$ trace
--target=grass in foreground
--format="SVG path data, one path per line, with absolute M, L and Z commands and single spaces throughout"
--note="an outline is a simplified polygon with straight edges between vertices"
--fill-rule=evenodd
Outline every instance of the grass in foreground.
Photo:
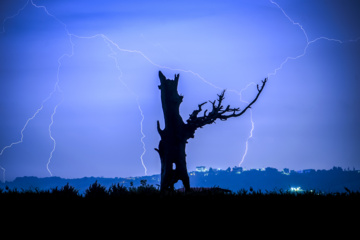
M 160 192 L 155 186 L 146 184 L 146 181 L 142 181 L 140 187 L 126 187 L 120 184 L 113 184 L 107 189 L 96 181 L 87 188 L 84 194 L 79 194 L 78 190 L 68 184 L 60 188 L 56 188 L 49 190 L 40 190 L 36 188 L 27 190 L 12 190 L 8 188 L 0 189 L 0 201 L 33 200 L 74 200 L 78 201 L 91 200 L 103 200 L 134 201 L 198 201 L 210 200 L 215 201 L 225 201 L 229 202 L 238 201 L 268 201 L 273 200 L 280 201 L 287 200 L 291 201 L 294 200 L 319 201 L 323 200 L 330 201 L 356 201 L 360 202 L 360 192 L 354 192 L 345 188 L 346 192 L 342 193 L 322 193 L 314 191 L 307 191 L 300 193 L 294 193 L 290 191 L 254 191 L 251 187 L 249 191 L 244 189 L 237 192 L 233 192 L 216 187 L 210 188 L 194 188 L 189 192 L 185 192 L 181 190 L 177 190 L 166 192 Z

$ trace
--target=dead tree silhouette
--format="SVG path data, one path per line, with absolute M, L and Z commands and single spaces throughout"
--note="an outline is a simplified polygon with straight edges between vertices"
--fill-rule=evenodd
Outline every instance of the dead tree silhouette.
M 205 102 L 198 105 L 198 109 L 193 111 L 185 123 L 180 115 L 179 111 L 180 105 L 184 97 L 179 95 L 177 90 L 179 79 L 179 74 L 176 75 L 174 80 L 167 79 L 159 70 L 160 85 L 158 86 L 161 91 L 161 100 L 165 123 L 165 128 L 161 129 L 159 120 L 157 123 L 157 129 L 161 139 L 158 148 L 154 149 L 159 153 L 161 162 L 161 179 L 160 188 L 162 192 L 174 188 L 174 184 L 181 179 L 186 191 L 190 190 L 190 184 L 187 170 L 185 149 L 188 138 L 194 138 L 195 129 L 201 128 L 205 125 L 212 124 L 218 119 L 223 121 L 233 117 L 238 117 L 245 113 L 257 100 L 263 90 L 267 80 L 262 81 L 262 86 L 257 85 L 258 92 L 255 98 L 242 110 L 239 108 L 231 108 L 229 104 L 225 109 L 222 104 L 224 98 L 225 90 L 219 95 L 217 100 L 209 101 L 212 105 L 212 111 L 205 110 L 201 117 L 199 114 L 202 110 L 202 106 L 208 102 Z

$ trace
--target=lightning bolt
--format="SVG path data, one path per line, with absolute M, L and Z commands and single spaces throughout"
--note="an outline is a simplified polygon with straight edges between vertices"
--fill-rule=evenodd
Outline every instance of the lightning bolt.
M 2 31 L 0 33 L 5 33 L 5 22 L 9 20 L 10 19 L 17 17 L 25 8 L 29 3 L 30 0 L 28 0 L 24 5 L 23 7 L 22 7 L 13 15 L 5 18 L 2 23 Z
M 28 118 L 26 122 L 21 131 L 21 138 L 19 141 L 11 143 L 10 145 L 6 146 L 2 149 L 0 153 L 0 158 L 6 149 L 10 149 L 15 145 L 22 143 L 24 136 L 24 132 L 30 121 L 32 121 L 43 109 L 46 102 L 57 92 L 61 92 L 59 85 L 59 75 L 61 67 L 61 60 L 65 57 L 69 57 L 73 56 L 73 49 L 74 45 L 71 39 L 71 37 L 66 25 L 53 15 L 49 13 L 47 9 L 43 6 L 39 6 L 34 4 L 33 0 L 28 0 L 24 6 L 18 10 L 16 14 L 10 17 L 5 18 L 3 22 L 3 34 L 5 31 L 5 22 L 10 19 L 17 17 L 30 3 L 34 7 L 39 9 L 43 9 L 47 15 L 53 18 L 58 22 L 63 25 L 66 32 L 69 37 L 70 42 L 72 47 L 72 54 L 64 54 L 58 58 L 58 62 L 57 79 L 53 91 L 49 94 L 47 98 L 44 99 L 41 105 L 35 112 L 32 117 Z M 53 147 L 48 160 L 46 167 L 48 172 L 52 177 L 52 174 L 49 168 L 49 165 L 56 147 L 56 141 L 52 135 L 51 128 L 54 122 L 54 117 L 56 113 L 57 107 L 61 104 L 61 100 L 58 104 L 56 104 L 51 115 L 51 122 L 48 127 L 49 136 L 53 143 Z M 3 172 L 3 182 L 5 182 L 5 175 L 6 169 L 0 165 L 0 168 Z
M 20 133 L 21 137 L 19 141 L 15 142 L 13 142 L 10 144 L 1 149 L 0 153 L 0 157 L 1 157 L 6 149 L 10 149 L 11 148 L 15 145 L 19 144 L 23 142 L 23 137 L 24 137 L 23 133 L 25 130 L 29 122 L 34 119 L 41 110 L 42 110 L 44 101 L 39 109 L 38 108 L 34 114 L 29 118 L 28 118 Z M 1 34 L 5 33 L 5 23 L 10 19 L 17 17 L 25 8 L 28 5 L 29 1 L 30 0 L 28 0 L 25 5 L 18 10 L 17 13 L 11 16 L 5 18 L 2 23 L 2 31 L 0 32 Z M 2 180 L 5 184 L 5 175 L 6 169 L 0 165 L 0 169 L 2 172 L 3 178 L 2 176 Z
M 145 118 L 142 110 L 140 105 L 138 103 L 138 108 L 140 112 L 142 118 L 140 124 L 140 130 L 142 135 L 141 140 L 143 148 L 143 153 L 142 151 L 141 157 L 140 155 L 142 165 L 145 170 L 145 175 L 147 175 L 147 169 L 144 163 L 144 162 L 143 158 L 146 152 L 146 148 L 144 140 L 145 136 L 146 137 L 143 131 L 143 126 L 144 118 Z
M 74 44 L 72 40 L 73 37 L 81 39 L 91 39 L 99 37 L 103 38 L 108 45 L 112 52 L 109 56 L 115 60 L 116 64 L 116 68 L 121 72 L 120 79 L 123 85 L 135 96 L 139 111 L 141 116 L 140 127 L 140 131 L 142 136 L 140 140 L 142 144 L 143 151 L 140 157 L 142 165 L 145 170 L 145 175 L 147 175 L 147 169 L 144 162 L 143 158 L 146 152 L 146 146 L 144 140 L 146 136 L 143 131 L 143 124 L 145 117 L 141 108 L 138 97 L 126 84 L 121 78 L 122 73 L 119 65 L 117 60 L 114 56 L 115 52 L 112 48 L 111 45 L 116 47 L 119 51 L 139 54 L 152 64 L 152 65 L 164 68 L 168 68 L 167 67 L 156 64 L 153 61 L 140 51 L 136 50 L 130 50 L 121 48 L 109 38 L 103 34 L 98 34 L 91 36 L 80 36 L 73 34 L 69 32 L 66 24 L 60 20 L 55 16 L 49 12 L 45 6 L 40 6 L 35 4 L 32 0 L 28 0 L 24 6 L 19 9 L 17 13 L 12 16 L 5 18 L 3 22 L 3 29 L 1 33 L 5 33 L 5 22 L 11 19 L 16 17 L 30 4 L 34 7 L 38 9 L 42 9 L 48 16 L 56 20 L 59 24 L 63 25 L 65 31 L 71 45 L 71 53 L 66 53 L 59 57 L 58 62 L 57 79 L 53 90 L 36 111 L 26 122 L 21 131 L 21 138 L 19 141 L 11 143 L 10 145 L 6 146 L 2 149 L 0 153 L 0 157 L 2 156 L 5 150 L 11 148 L 15 145 L 19 144 L 23 142 L 24 135 L 23 133 L 31 120 L 33 120 L 44 107 L 44 105 L 52 96 L 56 91 L 62 92 L 59 86 L 59 77 L 60 71 L 62 64 L 62 59 L 65 57 L 71 58 L 74 54 Z M 56 141 L 52 134 L 51 130 L 54 123 L 54 117 L 58 108 L 62 101 L 60 101 L 54 108 L 51 117 L 51 122 L 48 127 L 49 136 L 53 143 L 53 147 L 50 153 L 46 166 L 46 169 L 52 177 L 52 173 L 49 167 L 54 153 L 56 149 Z M 3 173 L 3 182 L 5 182 L 5 175 L 6 169 L 0 165 L 0 169 Z
M 315 43 L 321 40 L 324 40 L 334 42 L 341 44 L 354 42 L 358 42 L 360 40 L 360 36 L 355 39 L 345 40 L 345 41 L 337 39 L 325 37 L 325 36 L 318 37 L 312 40 L 309 40 L 308 34 L 300 23 L 294 21 L 284 10 L 279 4 L 272 0 L 269 0 L 270 3 L 276 6 L 289 21 L 290 22 L 294 25 L 298 27 L 302 31 L 304 36 L 306 40 L 306 44 L 301 54 L 300 54 L 296 56 L 290 56 L 286 57 L 284 61 L 275 69 L 271 72 L 267 74 L 267 78 L 269 78 L 276 75 L 278 71 L 280 71 L 287 62 L 291 60 L 296 60 L 305 56 L 310 45 Z M 253 137 L 254 126 L 254 122 L 252 116 L 252 110 L 250 109 L 252 128 L 251 126 L 250 134 L 246 141 L 246 144 L 245 151 L 240 162 L 238 166 L 240 166 L 243 162 L 247 154 L 248 150 L 248 144 L 249 140 Z M 244 102 L 246 102 L 241 99 L 241 93 L 248 88 L 251 84 L 256 84 L 254 83 L 249 83 L 245 88 L 240 91 L 240 101 Z
M 107 41 L 108 38 L 103 35 L 98 35 L 102 37 L 111 51 L 109 55 L 109 57 L 113 58 L 117 69 L 120 73 L 119 77 L 118 77 L 120 81 L 125 87 L 135 98 L 141 117 L 140 126 L 140 131 L 142 136 L 140 140 L 142 144 L 143 150 L 143 151 L 140 157 L 141 161 L 141 163 L 145 171 L 145 175 L 147 175 L 147 169 L 143 158 L 146 152 L 146 146 L 144 140 L 146 136 L 143 131 L 143 124 L 145 117 L 139 102 L 139 98 L 137 94 L 134 93 L 122 79 L 122 72 L 120 66 L 116 57 L 117 54 L 112 47 L 113 46 L 119 47 L 112 41 Z M 143 54 L 141 53 L 143 57 L 144 55 Z
M 132 93 L 136 101 L 141 116 L 140 127 L 140 131 L 142 136 L 140 140 L 143 147 L 143 151 L 140 157 L 141 163 L 145 170 L 145 174 L 147 174 L 147 170 L 143 158 L 146 152 L 146 148 L 144 140 L 145 136 L 143 129 L 143 123 L 145 118 L 141 107 L 139 103 L 139 98 L 126 84 L 122 79 L 122 73 L 116 55 L 116 51 L 123 52 L 132 53 L 140 55 L 152 65 L 161 69 L 168 69 L 168 70 L 192 74 L 199 79 L 210 86 L 217 89 L 221 90 L 223 89 L 208 81 L 199 74 L 191 70 L 187 70 L 160 65 L 154 62 L 141 51 L 137 50 L 124 49 L 120 47 L 113 41 L 104 34 L 98 34 L 90 36 L 80 36 L 69 32 L 66 24 L 50 13 L 45 6 L 36 5 L 32 0 L 28 0 L 24 6 L 19 9 L 17 13 L 12 16 L 5 18 L 3 21 L 2 33 L 5 33 L 5 23 L 10 19 L 14 18 L 20 14 L 29 4 L 38 9 L 42 10 L 50 17 L 51 17 L 64 27 L 65 32 L 69 39 L 71 46 L 71 53 L 64 53 L 58 60 L 58 66 L 57 77 L 54 89 L 30 118 L 28 118 L 20 133 L 21 137 L 19 141 L 10 144 L 2 149 L 0 153 L 0 157 L 4 154 L 5 150 L 23 142 L 24 133 L 30 121 L 32 121 L 43 109 L 46 102 L 57 92 L 61 93 L 61 89 L 59 87 L 59 75 L 63 58 L 71 58 L 74 54 L 74 44 L 72 38 L 85 39 L 102 38 L 109 48 L 111 52 L 108 56 L 114 59 L 116 67 L 120 71 L 119 79 L 128 91 Z M 323 37 L 319 37 L 313 40 L 309 40 L 307 33 L 300 23 L 293 21 L 281 7 L 281 6 L 272 0 L 269 0 L 270 3 L 276 6 L 289 21 L 294 25 L 300 28 L 304 35 L 306 40 L 306 45 L 300 55 L 294 57 L 290 56 L 285 59 L 279 66 L 267 75 L 268 78 L 277 74 L 288 61 L 298 59 L 305 56 L 307 50 L 310 45 L 321 40 L 332 41 L 340 44 L 360 41 L 360 36 L 356 39 L 343 41 L 338 39 Z M 62 101 L 60 101 L 53 109 L 51 116 L 51 122 L 48 127 L 49 137 L 53 143 L 53 147 L 50 153 L 46 167 L 48 172 L 52 176 L 49 166 L 56 148 L 56 141 L 52 134 L 52 129 L 56 112 Z M 253 119 L 252 111 L 250 108 L 251 129 L 248 137 L 246 141 L 245 151 L 238 166 L 240 166 L 246 157 L 248 150 L 249 140 L 253 137 L 253 133 L 255 125 Z M 251 83 L 239 92 L 235 90 L 228 90 L 237 93 L 240 97 L 240 101 L 247 103 L 241 97 L 242 92 L 255 83 Z M 3 173 L 3 180 L 5 183 L 5 168 L 1 166 L 0 167 Z
M 51 128 L 54 122 L 54 117 L 56 113 L 56 111 L 58 107 L 60 104 L 59 102 L 59 104 L 55 106 L 53 112 L 51 116 L 51 122 L 48 128 L 49 136 L 50 138 L 53 142 L 53 147 L 50 153 L 50 155 L 48 159 L 47 165 L 46 166 L 47 170 L 51 176 L 53 176 L 51 170 L 50 172 L 49 165 L 50 165 L 53 154 L 56 148 L 56 141 L 52 135 L 52 133 Z
M 37 115 L 43 108 L 44 106 L 44 102 L 43 102 L 40 108 L 38 108 L 34 114 L 29 118 L 27 120 L 20 133 L 21 135 L 21 137 L 19 141 L 11 143 L 11 144 L 6 146 L 1 150 L 0 155 L 1 156 L 2 156 L 5 150 L 8 149 L 12 148 L 15 145 L 19 144 L 23 142 L 24 134 L 24 132 L 26 128 L 30 121 L 34 119 Z M 6 169 L 4 167 L 0 166 L 0 168 L 3 172 L 3 182 L 5 182 L 5 175 Z
M 251 129 L 248 138 L 246 139 L 245 146 L 245 150 L 242 156 L 241 160 L 238 165 L 240 167 L 243 162 L 244 161 L 248 151 L 249 140 L 253 137 L 253 133 L 255 125 L 253 119 L 252 110 L 251 108 L 249 109 L 250 113 Z M 253 82 L 251 82 L 241 90 L 238 94 L 240 97 L 240 102 L 245 102 L 243 103 L 249 104 L 249 102 L 243 100 L 242 97 L 242 93 L 248 88 L 252 85 L 257 85 Z
M 291 23 L 299 28 L 303 33 L 305 37 L 306 41 L 306 45 L 303 50 L 303 51 L 300 55 L 293 57 L 289 56 L 282 62 L 278 68 L 274 69 L 274 71 L 270 73 L 268 73 L 268 77 L 271 76 L 275 76 L 278 71 L 282 69 L 285 64 L 290 60 L 296 60 L 306 55 L 308 47 L 312 44 L 313 44 L 321 40 L 323 40 L 335 42 L 341 44 L 347 43 L 356 42 L 360 40 L 360 36 L 355 39 L 345 40 L 345 41 L 337 39 L 325 37 L 325 36 L 318 37 L 312 40 L 309 40 L 308 35 L 304 28 L 303 27 L 300 23 L 296 22 L 291 18 L 289 16 L 280 5 L 272 0 L 268 0 L 271 1 L 269 2 L 275 5 Z
M 140 157 L 140 159 L 145 171 L 145 175 L 148 173 L 143 158 L 146 152 L 146 146 L 144 141 L 145 135 L 143 131 L 143 123 L 145 118 L 141 107 L 139 103 L 139 98 L 127 85 L 122 79 L 122 74 L 120 66 L 116 57 L 116 50 L 120 52 L 134 53 L 140 55 L 152 65 L 161 69 L 165 69 L 178 72 L 189 73 L 193 75 L 211 87 L 221 90 L 223 89 L 208 81 L 198 73 L 191 70 L 187 70 L 178 68 L 173 68 L 155 63 L 147 56 L 142 52 L 138 50 L 133 50 L 121 48 L 121 47 L 105 35 L 100 33 L 90 36 L 80 36 L 69 32 L 67 25 L 55 16 L 49 12 L 45 6 L 41 6 L 34 3 L 33 0 L 28 0 L 25 5 L 21 7 L 15 15 L 5 18 L 3 22 L 3 32 L 5 32 L 5 23 L 6 21 L 19 15 L 29 4 L 38 9 L 42 9 L 47 15 L 55 20 L 64 27 L 65 32 L 69 39 L 71 46 L 71 53 L 66 53 L 59 57 L 58 62 L 57 78 L 54 89 L 44 101 L 31 118 L 28 119 L 21 131 L 21 140 L 4 147 L 0 153 L 0 157 L 2 156 L 5 150 L 23 142 L 23 134 L 29 122 L 34 119 L 43 108 L 45 103 L 50 99 L 55 92 L 62 92 L 59 86 L 59 76 L 63 57 L 71 58 L 74 54 L 74 47 L 73 38 L 82 39 L 87 39 L 102 38 L 109 48 L 111 52 L 108 56 L 114 59 L 117 70 L 120 72 L 119 79 L 121 82 L 134 97 L 136 101 L 141 116 L 140 127 L 140 131 L 142 136 L 140 140 L 143 147 L 143 151 Z M 51 117 L 51 121 L 48 127 L 49 137 L 53 143 L 53 147 L 50 153 L 46 166 L 48 172 L 52 177 L 52 173 L 49 167 L 54 153 L 56 149 L 56 141 L 52 134 L 52 128 L 57 109 L 61 105 L 62 99 L 54 108 Z M 252 128 L 249 137 L 246 143 L 246 149 L 243 158 L 244 159 L 246 155 L 248 147 L 248 141 L 252 136 L 252 132 L 254 128 L 254 123 L 252 120 L 252 112 L 251 115 Z M 0 168 L 3 172 L 3 179 L 5 183 L 5 168 L 0 165 Z M 235 90 L 228 90 L 239 94 L 241 100 L 241 93 L 244 89 L 239 92 Z

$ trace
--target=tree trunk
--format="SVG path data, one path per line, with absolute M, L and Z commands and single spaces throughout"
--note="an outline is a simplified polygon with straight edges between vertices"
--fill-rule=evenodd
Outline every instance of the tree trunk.
M 198 105 L 198 109 L 193 111 L 190 115 L 185 124 L 179 113 L 179 108 L 183 98 L 184 97 L 179 95 L 177 90 L 179 78 L 179 74 L 175 75 L 175 80 L 169 80 L 159 71 L 160 84 L 162 108 L 164 113 L 165 127 L 162 131 L 159 121 L 157 123 L 157 129 L 161 137 L 158 149 L 154 149 L 159 153 L 161 161 L 161 191 L 165 191 L 169 189 L 173 189 L 175 184 L 178 180 L 182 181 L 186 191 L 190 190 L 189 177 L 187 172 L 185 147 L 189 138 L 194 138 L 195 129 L 201 128 L 206 125 L 214 123 L 218 119 L 224 121 L 230 118 L 238 117 L 245 113 L 257 100 L 265 86 L 267 79 L 263 80 L 261 86 L 257 85 L 258 92 L 254 99 L 242 110 L 239 108 L 231 108 L 229 104 L 226 108 L 221 104 L 224 99 L 225 90 L 219 95 L 217 100 L 209 101 L 212 105 L 212 111 L 205 110 L 201 116 L 198 115 L 202 110 L 202 106 L 208 102 L 202 103 Z
M 179 95 L 177 89 L 178 85 L 179 75 L 175 75 L 175 79 L 173 80 L 166 79 L 164 75 L 159 71 L 159 76 L 161 84 L 159 87 L 161 91 L 161 100 L 165 123 L 165 128 L 161 131 L 159 120 L 157 123 L 157 128 L 161 138 L 158 149 L 154 149 L 159 153 L 161 161 L 161 191 L 165 191 L 174 188 L 174 184 L 179 180 L 181 180 L 186 190 L 190 190 L 189 178 L 186 165 L 186 157 L 185 148 L 188 139 L 186 125 L 180 115 L 179 110 L 183 97 Z

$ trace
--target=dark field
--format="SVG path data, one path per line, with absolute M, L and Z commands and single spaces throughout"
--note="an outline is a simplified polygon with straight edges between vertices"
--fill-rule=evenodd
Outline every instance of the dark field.
M 114 184 L 107 188 L 96 181 L 87 188 L 84 194 L 80 194 L 78 190 L 68 184 L 60 188 L 55 188 L 48 190 L 30 189 L 26 190 L 10 189 L 8 188 L 0 189 L 0 202 L 13 201 L 71 201 L 86 202 L 90 201 L 129 202 L 145 201 L 150 202 L 192 201 L 225 201 L 231 203 L 245 201 L 294 201 L 298 202 L 303 201 L 310 201 L 319 202 L 321 201 L 346 202 L 350 203 L 355 202 L 360 203 L 360 192 L 351 190 L 344 188 L 345 191 L 340 193 L 324 193 L 313 191 L 294 192 L 287 190 L 261 191 L 262 190 L 245 189 L 235 192 L 217 187 L 207 188 L 192 188 L 190 192 L 186 192 L 182 189 L 178 189 L 173 191 L 161 192 L 157 188 L 152 185 L 146 184 L 146 180 L 142 182 L 141 186 L 135 187 L 126 187 L 120 184 Z
M 236 226 L 239 222 L 255 221 L 263 221 L 264 216 L 270 222 L 266 224 L 278 224 L 271 219 L 281 219 L 289 224 L 288 218 L 299 220 L 306 216 L 307 220 L 315 224 L 319 219 L 338 222 L 340 218 L 349 220 L 360 213 L 360 193 L 348 190 L 341 193 L 320 193 L 312 191 L 306 191 L 299 193 L 279 190 L 275 191 L 257 191 L 250 189 L 234 192 L 216 187 L 210 188 L 192 188 L 190 192 L 179 190 L 161 192 L 155 187 L 143 181 L 141 186 L 135 187 L 125 187 L 119 183 L 107 188 L 96 182 L 89 186 L 84 194 L 80 194 L 75 188 L 68 184 L 62 187 L 48 190 L 22 190 L 0 189 L 0 197 L 1 213 L 4 219 L 30 219 L 34 216 L 45 217 L 54 217 L 60 220 L 65 219 L 76 225 L 79 220 L 98 223 L 104 220 L 113 224 L 118 221 L 137 226 L 149 224 L 157 226 L 159 219 L 167 224 L 168 220 L 181 222 L 181 219 L 190 218 L 193 224 L 204 221 L 218 224 L 230 221 Z

